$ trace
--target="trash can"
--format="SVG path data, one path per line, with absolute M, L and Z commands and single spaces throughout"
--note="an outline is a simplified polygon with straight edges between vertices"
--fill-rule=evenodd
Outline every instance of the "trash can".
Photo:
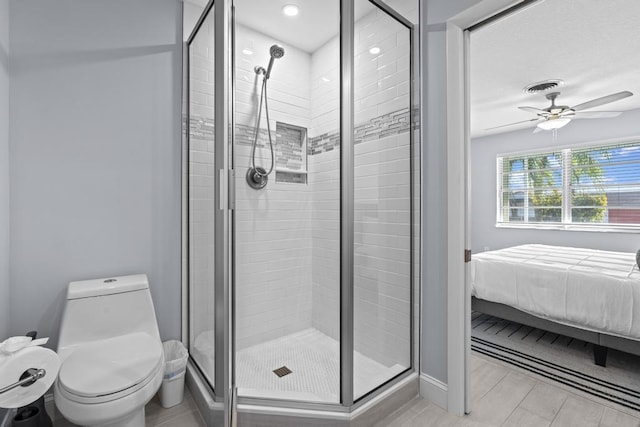
M 163 343 L 163 347 L 165 359 L 165 365 L 163 381 L 159 393 L 161 404 L 164 408 L 169 408 L 181 403 L 183 399 L 185 374 L 188 355 L 188 351 L 180 341 L 171 340 Z

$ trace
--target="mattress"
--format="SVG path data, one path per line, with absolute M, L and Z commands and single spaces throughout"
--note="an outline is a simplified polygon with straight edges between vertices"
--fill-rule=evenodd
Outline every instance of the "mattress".
M 640 272 L 635 264 L 635 254 L 577 248 L 529 244 L 474 255 L 471 264 L 471 279 L 472 295 L 484 300 L 505 304 L 538 317 L 589 330 L 640 340 Z

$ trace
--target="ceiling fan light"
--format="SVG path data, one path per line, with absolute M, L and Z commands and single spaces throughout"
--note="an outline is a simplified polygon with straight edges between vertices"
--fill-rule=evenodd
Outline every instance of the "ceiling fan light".
M 559 118 L 555 119 L 551 119 L 538 123 L 537 126 L 538 127 L 544 130 L 549 130 L 558 129 L 563 127 L 567 125 L 571 120 L 570 118 Z
M 299 14 L 299 10 L 298 6 L 291 4 L 286 4 L 282 9 L 282 13 L 287 16 L 291 17 L 296 16 Z

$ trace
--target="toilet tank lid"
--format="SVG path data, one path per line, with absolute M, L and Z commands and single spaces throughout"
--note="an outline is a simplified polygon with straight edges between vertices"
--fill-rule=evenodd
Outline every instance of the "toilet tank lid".
M 139 274 L 137 275 L 123 276 L 71 282 L 68 286 L 67 299 L 70 300 L 82 298 L 102 296 L 134 291 L 139 290 L 148 289 L 148 280 L 146 274 Z

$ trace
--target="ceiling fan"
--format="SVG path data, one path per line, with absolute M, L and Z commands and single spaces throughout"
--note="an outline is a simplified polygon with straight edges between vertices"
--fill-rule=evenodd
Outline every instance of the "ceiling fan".
M 534 133 L 543 130 L 549 130 L 558 129 L 566 125 L 574 118 L 594 119 L 599 118 L 611 118 L 619 115 L 623 112 L 617 111 L 600 111 L 584 112 L 589 109 L 610 103 L 632 96 L 634 93 L 627 91 L 620 92 L 594 99 L 571 107 L 563 105 L 556 105 L 556 100 L 561 92 L 554 92 L 546 95 L 546 99 L 551 100 L 551 105 L 543 109 L 527 106 L 517 107 L 526 112 L 536 113 L 537 117 L 527 120 L 508 124 L 486 129 L 489 130 L 530 122 L 538 122 Z

